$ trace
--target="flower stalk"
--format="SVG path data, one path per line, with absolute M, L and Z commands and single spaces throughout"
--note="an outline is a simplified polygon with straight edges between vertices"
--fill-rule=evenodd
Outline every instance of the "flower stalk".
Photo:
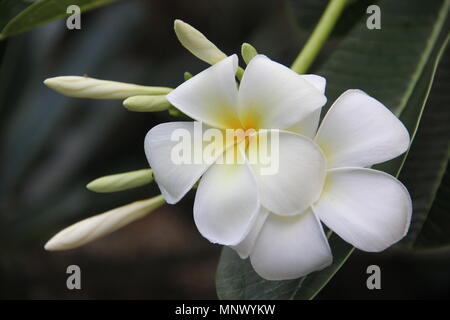
M 304 74 L 306 72 L 313 62 L 331 33 L 335 25 L 342 13 L 347 3 L 347 0 L 330 0 L 317 25 L 303 48 L 295 60 L 291 67 L 291 69 L 300 74 Z

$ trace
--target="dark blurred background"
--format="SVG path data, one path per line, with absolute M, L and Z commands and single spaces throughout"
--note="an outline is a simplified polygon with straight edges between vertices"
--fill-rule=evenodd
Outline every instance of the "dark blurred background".
M 151 85 L 176 86 L 183 80 L 183 71 L 196 73 L 208 66 L 187 52 L 178 42 L 173 31 L 173 20 L 179 18 L 199 28 L 226 53 L 239 52 L 241 43 L 248 42 L 272 58 L 288 65 L 293 61 L 324 6 L 324 1 L 306 0 L 308 10 L 296 12 L 295 1 L 272 0 L 264 1 L 203 1 L 128 0 L 118 2 L 81 15 L 81 30 L 67 30 L 64 21 L 55 22 L 3 42 L 0 53 L 5 57 L 0 73 L 0 298 L 51 299 L 216 299 L 214 279 L 221 247 L 210 243 L 199 235 L 192 220 L 192 191 L 179 205 L 163 207 L 141 220 L 106 237 L 75 250 L 64 252 L 45 252 L 43 246 L 50 237 L 62 228 L 81 219 L 133 201 L 158 194 L 156 185 L 112 194 L 94 194 L 84 187 L 91 180 L 99 176 L 148 167 L 142 147 L 145 134 L 155 124 L 172 120 L 167 113 L 134 113 L 126 111 L 119 101 L 101 101 L 66 98 L 48 89 L 42 82 L 45 78 L 62 75 L 88 75 L 97 78 Z M 380 254 L 355 252 L 344 267 L 319 295 L 318 299 L 450 298 L 450 250 L 419 252 L 402 251 L 395 248 Z M 66 285 L 66 267 L 72 264 L 80 265 L 82 272 L 82 290 L 67 290 Z M 380 265 L 382 273 L 382 289 L 369 291 L 366 286 L 366 267 L 372 264 Z M 315 64 L 320 63 L 346 31 L 338 29 Z

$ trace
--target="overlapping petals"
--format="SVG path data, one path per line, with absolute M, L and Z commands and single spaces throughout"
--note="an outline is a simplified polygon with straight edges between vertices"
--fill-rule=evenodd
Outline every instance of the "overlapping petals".
M 175 147 L 179 142 L 176 140 L 172 139 L 172 134 L 176 131 L 189 133 L 191 138 L 195 135 L 194 130 L 195 122 L 171 122 L 160 124 L 152 128 L 147 134 L 145 138 L 144 145 L 146 156 L 162 194 L 168 203 L 173 204 L 177 202 L 186 194 L 209 167 L 212 164 L 208 162 L 195 162 L 193 161 L 181 164 L 173 162 L 173 152 Z M 191 152 L 193 157 L 195 156 L 194 152 L 196 151 L 192 144 Z
M 166 98 L 175 106 L 198 121 L 220 128 L 231 128 L 242 127 L 242 123 L 251 124 L 242 117 L 246 109 L 256 111 L 252 119 L 259 119 L 264 127 L 275 127 L 280 123 L 297 122 L 322 106 L 326 100 L 323 94 L 324 79 L 313 75 L 299 76 L 289 69 L 262 56 L 255 57 L 248 66 L 238 92 L 234 76 L 237 66 L 237 56 L 233 55 L 223 60 L 187 81 L 171 92 Z M 280 157 L 282 163 L 290 167 L 278 174 L 280 186 L 286 192 L 294 187 L 288 176 L 293 173 L 299 180 L 312 181 L 319 181 L 311 193 L 305 188 L 304 196 L 289 195 L 283 208 L 279 199 L 273 204 L 269 196 L 264 197 L 264 201 L 271 209 L 282 214 L 291 214 L 297 211 L 299 202 L 305 209 L 318 194 L 323 179 L 323 159 L 320 152 L 313 142 L 299 136 L 295 137 L 284 132 L 282 146 L 287 158 Z M 170 153 L 175 143 L 170 141 L 171 130 L 180 127 L 193 131 L 188 123 L 158 125 L 150 131 L 146 138 L 145 147 L 150 164 L 155 173 L 155 177 L 164 195 L 170 203 L 177 202 L 192 186 L 208 168 L 208 164 L 178 165 L 168 163 Z M 305 152 L 314 154 L 313 160 L 303 160 L 292 152 L 288 152 L 290 148 L 301 153 Z M 272 111 L 268 113 L 270 102 L 261 100 L 262 94 L 266 94 L 271 87 L 271 98 L 275 97 L 271 107 Z M 270 194 L 270 186 L 262 179 L 262 194 Z M 262 109 L 259 111 L 254 109 L 258 106 Z M 283 98 L 282 103 L 275 103 Z M 297 108 L 300 103 L 303 108 Z M 291 111 L 296 114 L 286 114 Z M 295 91 L 294 95 L 288 93 Z
M 409 135 L 402 123 L 385 107 L 378 101 L 359 90 L 348 90 L 337 100 L 323 121 L 315 139 L 323 149 L 329 167 L 321 195 L 308 212 L 310 219 L 300 220 L 301 216 L 283 217 L 270 213 L 268 218 L 262 215 L 259 222 L 239 245 L 233 247 L 243 259 L 249 256 L 256 272 L 266 279 L 281 280 L 303 276 L 312 271 L 319 270 L 331 263 L 331 257 L 327 260 L 323 243 L 326 239 L 317 240 L 313 243 L 302 243 L 300 249 L 288 242 L 300 243 L 293 231 L 291 237 L 289 231 L 297 224 L 298 229 L 305 228 L 310 232 L 322 230 L 319 222 L 313 227 L 312 221 L 318 218 L 347 242 L 364 251 L 376 252 L 384 250 L 401 239 L 408 232 L 412 211 L 411 198 L 406 188 L 394 177 L 383 172 L 362 167 L 397 157 L 408 149 Z M 316 124 L 315 120 L 309 124 L 312 128 Z M 362 122 L 360 117 L 366 117 Z
M 297 278 L 305 275 L 313 271 L 319 270 L 331 264 L 332 260 L 332 254 L 320 222 L 311 210 L 307 211 L 295 216 L 285 217 L 273 214 L 269 215 L 261 230 L 259 235 L 250 254 L 251 263 L 257 273 L 267 280 L 281 280 Z
M 215 127 L 222 128 L 284 129 L 300 121 L 322 107 L 327 102 L 322 90 L 326 81 L 321 77 L 313 75 L 300 76 L 288 68 L 261 55 L 254 57 L 247 67 L 238 91 L 234 75 L 237 69 L 237 55 L 232 55 L 207 69 L 185 82 L 167 95 L 167 99 L 180 110 L 194 119 Z
M 272 153 L 272 168 L 274 165 L 273 161 L 278 161 L 277 167 L 271 169 L 275 170 L 268 175 L 263 169 L 269 170 L 262 160 L 252 165 L 258 182 L 259 192 L 261 196 L 261 204 L 266 208 L 275 213 L 282 215 L 295 215 L 306 209 L 315 201 L 319 198 L 324 182 L 326 165 L 324 156 L 316 144 L 308 138 L 297 134 L 285 131 L 276 131 L 277 136 L 276 143 L 279 150 L 274 150 L 274 142 L 271 135 L 276 134 L 269 130 L 258 133 L 260 138 Z M 252 158 L 251 153 L 248 157 Z
M 306 117 L 295 123 L 286 129 L 288 131 L 294 132 L 308 137 L 312 139 L 315 137 L 320 120 L 321 108 L 320 108 L 307 115 Z M 310 74 L 306 75 L 298 75 L 307 81 L 319 90 L 323 94 L 325 93 L 326 79 L 317 75 Z
M 296 123 L 306 117 L 326 103 L 326 97 L 310 81 L 321 81 L 317 79 L 311 79 L 307 80 L 290 69 L 278 63 L 274 62 L 262 55 L 258 55 L 252 59 L 246 69 L 239 88 L 239 115 L 244 127 L 249 127 L 271 129 L 284 129 Z
M 237 149 L 237 155 L 240 159 L 233 164 L 221 163 L 215 163 L 209 168 L 202 178 L 198 187 L 194 204 L 194 218 L 197 228 L 204 237 L 214 243 L 219 243 L 225 245 L 235 245 L 242 241 L 251 228 L 256 217 L 260 209 L 259 194 L 256 192 L 257 186 L 255 177 L 250 167 Z
M 194 119 L 217 128 L 235 128 L 240 126 L 240 122 L 237 116 L 238 92 L 235 79 L 235 75 L 238 65 L 238 59 L 236 55 L 233 55 L 212 66 L 183 83 L 167 95 L 167 99 L 175 106 L 184 113 Z

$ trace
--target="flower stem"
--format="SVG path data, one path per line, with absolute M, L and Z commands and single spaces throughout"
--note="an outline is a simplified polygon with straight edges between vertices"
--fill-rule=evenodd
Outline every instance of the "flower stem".
M 328 38 L 347 3 L 347 0 L 330 0 L 318 23 L 309 38 L 307 42 L 295 60 L 291 67 L 291 69 L 300 74 L 302 74 L 306 72 L 315 59 L 325 42 Z

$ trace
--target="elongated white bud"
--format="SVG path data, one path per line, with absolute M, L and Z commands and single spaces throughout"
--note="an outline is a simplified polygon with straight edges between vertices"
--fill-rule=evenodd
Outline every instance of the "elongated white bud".
M 154 112 L 167 110 L 171 105 L 169 101 L 167 100 L 165 96 L 161 95 L 140 95 L 136 96 L 133 96 L 126 99 L 123 103 L 124 107 L 131 111 L 140 112 Z
M 175 32 L 179 41 L 180 41 L 182 45 L 198 58 L 212 65 L 218 62 L 227 57 L 225 53 L 224 53 L 219 49 L 199 31 L 188 24 L 180 20 L 175 20 L 174 26 Z
M 71 97 L 81 98 L 104 99 L 125 99 L 131 96 L 140 95 L 164 95 L 170 92 L 173 89 L 165 87 L 157 87 L 145 86 L 120 82 L 103 80 L 80 76 L 61 76 L 59 77 L 49 78 L 44 81 L 45 85 L 61 94 Z
M 127 225 L 132 222 L 145 216 L 160 206 L 165 202 L 163 197 L 160 195 L 150 199 L 134 202 L 129 204 L 83 220 L 76 223 L 59 232 L 45 244 L 45 249 L 51 251 L 66 250 L 76 248 L 115 231 Z
M 125 190 L 142 186 L 147 184 L 153 181 L 153 175 L 151 169 L 143 169 L 139 170 L 116 174 L 101 177 L 94 180 L 89 183 L 86 187 L 90 190 L 95 192 L 104 193 L 115 192 Z

